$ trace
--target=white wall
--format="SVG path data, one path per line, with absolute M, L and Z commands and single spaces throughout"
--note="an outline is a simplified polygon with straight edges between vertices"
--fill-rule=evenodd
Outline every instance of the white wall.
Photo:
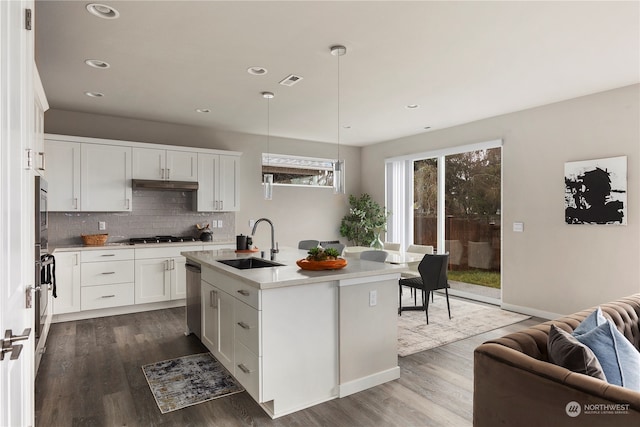
M 265 201 L 262 194 L 261 175 L 261 153 L 266 150 L 266 137 L 262 136 L 216 131 L 211 129 L 123 118 L 57 110 L 49 110 L 45 117 L 45 131 L 49 133 L 165 144 L 229 150 L 242 152 L 241 165 L 240 211 L 236 215 L 236 234 L 250 234 L 248 219 L 269 218 L 274 223 L 276 239 L 281 246 L 297 246 L 297 241 L 305 239 L 332 240 L 336 239 L 345 240 L 339 236 L 339 222 L 348 210 L 348 194 L 360 192 L 360 148 L 341 146 L 340 154 L 346 163 L 346 183 L 347 195 L 334 195 L 331 189 L 289 187 L 275 187 L 272 201 Z M 337 156 L 337 145 L 272 137 L 270 141 L 270 151 L 274 153 L 331 158 Z M 267 224 L 259 224 L 254 244 L 269 251 L 270 243 L 270 231 Z
M 497 139 L 503 139 L 503 217 L 502 274 L 503 302 L 505 307 L 525 307 L 528 313 L 551 316 L 566 314 L 640 291 L 640 211 L 639 207 L 640 135 L 640 84 L 571 100 L 366 147 L 362 151 L 362 191 L 370 193 L 379 202 L 384 202 L 384 158 Z M 564 162 L 608 157 L 628 155 L 628 226 L 587 225 L 567 225 L 564 220 Z M 516 233 L 511 230 L 514 221 L 524 222 L 524 233 Z

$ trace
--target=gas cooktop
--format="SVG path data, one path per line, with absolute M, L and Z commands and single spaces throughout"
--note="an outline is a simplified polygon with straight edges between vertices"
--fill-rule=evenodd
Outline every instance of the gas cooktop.
M 139 244 L 162 243 L 188 242 L 195 242 L 199 240 L 194 237 L 190 236 L 151 236 L 153 237 L 148 237 L 130 238 L 129 241 L 130 244 Z

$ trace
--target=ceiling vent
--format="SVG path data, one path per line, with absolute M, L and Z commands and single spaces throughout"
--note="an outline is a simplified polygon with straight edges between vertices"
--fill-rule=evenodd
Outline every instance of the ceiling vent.
M 291 74 L 281 81 L 278 83 L 285 86 L 292 86 L 298 82 L 303 79 L 303 77 Z

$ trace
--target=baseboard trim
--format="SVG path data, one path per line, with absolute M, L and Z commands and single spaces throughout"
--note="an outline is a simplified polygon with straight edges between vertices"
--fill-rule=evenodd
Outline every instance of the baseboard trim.
M 565 315 L 549 312 L 528 307 L 511 304 L 505 303 L 500 304 L 502 309 L 515 312 L 545 319 L 549 320 L 559 318 Z
M 56 323 L 81 320 L 117 315 L 127 314 L 178 307 L 186 305 L 186 299 L 179 299 L 181 300 L 176 300 L 145 304 L 124 306 L 101 309 L 83 311 L 72 313 L 53 315 L 52 319 L 52 323 Z
M 400 378 L 400 369 L 397 365 L 396 367 L 345 383 L 338 386 L 338 397 L 342 398 L 347 396 L 399 378 Z

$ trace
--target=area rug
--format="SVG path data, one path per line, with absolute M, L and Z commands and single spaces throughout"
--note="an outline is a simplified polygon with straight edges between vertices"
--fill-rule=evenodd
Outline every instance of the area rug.
M 141 366 L 156 402 L 162 414 L 166 413 L 204 402 L 244 391 L 241 387 L 221 364 L 209 353 L 201 353 Z
M 528 316 L 503 310 L 496 306 L 488 306 L 449 297 L 451 308 L 451 321 L 448 317 L 446 299 L 444 295 L 436 294 L 434 302 L 429 302 L 429 324 L 427 325 L 424 311 L 403 311 L 401 316 L 398 316 L 398 356 L 406 356 L 453 342 L 528 319 Z M 403 295 L 403 306 L 409 306 L 414 305 L 408 291 Z

